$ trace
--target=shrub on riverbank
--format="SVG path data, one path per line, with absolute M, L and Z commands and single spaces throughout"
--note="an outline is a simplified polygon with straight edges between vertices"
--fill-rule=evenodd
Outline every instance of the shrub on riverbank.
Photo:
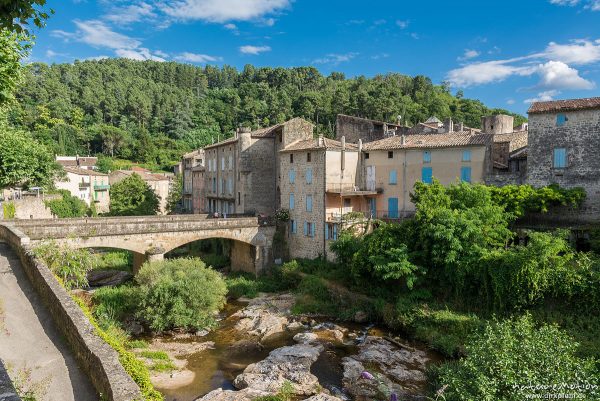
M 33 251 L 35 256 L 41 259 L 48 267 L 60 280 L 66 289 L 81 288 L 88 286 L 87 276 L 87 272 L 94 267 L 95 261 L 88 249 L 74 249 L 66 245 L 60 245 L 52 241 L 37 246 Z
M 148 263 L 144 264 L 136 277 L 136 281 L 139 285 L 139 303 L 137 315 L 147 321 L 152 329 L 159 331 L 173 328 L 202 329 L 216 325 L 215 313 L 225 305 L 227 288 L 221 274 L 209 268 L 198 258 L 181 258 Z
M 578 358 L 576 352 L 578 345 L 574 340 L 555 326 L 546 325 L 536 328 L 530 315 L 501 322 L 494 321 L 487 325 L 485 330 L 471 337 L 466 346 L 467 356 L 459 361 L 446 363 L 434 370 L 439 387 L 446 386 L 444 396 L 446 401 L 479 400 L 520 401 L 529 398 L 532 394 L 543 395 L 553 393 L 568 393 L 579 399 L 595 399 L 600 394 L 600 390 L 586 390 L 579 388 L 564 387 L 537 389 L 529 387 L 539 385 L 548 386 L 600 384 L 593 360 Z

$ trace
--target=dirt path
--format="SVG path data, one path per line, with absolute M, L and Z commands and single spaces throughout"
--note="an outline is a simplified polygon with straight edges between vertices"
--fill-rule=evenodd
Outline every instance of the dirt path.
M 31 285 L 17 257 L 7 244 L 0 242 L 0 357 L 8 367 L 14 382 L 17 370 L 31 370 L 29 382 L 36 383 L 47 383 L 45 395 L 37 399 L 47 401 L 78 401 L 99 400 L 95 391 L 86 375 L 80 370 L 67 344 L 56 327 L 50 315 Z

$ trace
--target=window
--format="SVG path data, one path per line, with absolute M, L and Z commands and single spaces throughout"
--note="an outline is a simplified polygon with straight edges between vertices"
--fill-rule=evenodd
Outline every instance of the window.
M 462 153 L 462 161 L 465 162 L 470 162 L 471 160 L 471 150 L 464 150 Z
M 231 178 L 228 178 L 227 182 L 228 192 L 229 194 L 233 194 L 233 183 Z
M 295 182 L 295 170 L 290 170 L 289 173 L 289 180 L 290 184 L 294 184 Z
M 221 161 L 221 170 L 224 171 L 225 169 L 225 158 L 226 157 L 222 156 Z
M 290 193 L 289 198 L 289 209 L 292 210 L 294 209 L 295 205 L 295 197 L 294 193 Z
M 388 151 L 388 159 L 392 159 L 394 154 L 394 152 L 392 151 Z
M 364 153 L 364 159 L 369 159 L 369 153 Z
M 567 166 L 567 159 L 566 148 L 554 148 L 553 157 L 553 167 L 556 168 L 566 168 Z
M 433 179 L 432 172 L 432 168 L 430 167 L 423 167 L 422 170 L 422 182 L 425 183 L 429 184 L 432 183 L 432 177 Z
M 238 205 L 241 205 L 241 194 L 242 193 L 238 192 Z
M 311 152 L 307 153 L 307 162 L 311 162 L 311 153 L 309 153 Z
M 306 171 L 306 182 L 307 184 L 311 184 L 313 180 L 312 169 L 313 168 L 308 168 Z
M 568 117 L 564 114 L 558 114 L 556 120 L 556 125 L 559 127 L 565 125 L 566 122 L 568 121 Z
M 337 240 L 338 238 L 338 225 L 333 223 L 327 223 L 325 227 L 325 239 L 328 240 Z
M 212 192 L 215 193 L 217 192 L 217 189 L 216 178 L 213 178 L 212 188 Z
M 232 170 L 233 168 L 233 156 L 231 155 L 229 155 L 229 170 Z
M 461 167 L 461 181 L 464 182 L 470 183 L 471 181 L 471 167 Z
M 290 231 L 292 234 L 296 234 L 297 232 L 296 221 L 294 220 L 290 220 Z
M 305 236 L 314 237 L 315 235 L 315 224 L 310 222 L 305 222 L 304 225 L 304 234 Z
M 389 174 L 389 184 L 392 185 L 396 185 L 397 183 L 397 172 L 394 168 L 394 170 L 391 170 Z
M 290 163 L 294 163 L 294 159 L 293 155 L 294 157 L 293 153 L 290 153 Z
M 423 163 L 430 163 L 431 161 L 431 152 L 429 151 L 424 151 L 423 154 Z
M 313 200 L 312 195 L 307 195 L 306 198 L 306 211 L 308 212 L 312 212 L 313 208 Z
M 350 208 L 352 205 L 351 199 L 347 198 L 344 198 L 344 208 Z

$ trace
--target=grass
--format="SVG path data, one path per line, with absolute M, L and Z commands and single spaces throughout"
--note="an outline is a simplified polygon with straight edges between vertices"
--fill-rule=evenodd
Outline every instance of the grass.
M 163 351 L 145 350 L 139 353 L 140 356 L 153 360 L 170 360 L 169 356 Z
M 157 361 L 150 366 L 150 370 L 157 372 L 167 372 L 171 371 L 176 370 L 176 367 L 171 360 L 166 361 L 160 360 L 161 361 Z
M 127 344 L 126 344 L 129 349 L 144 349 L 148 348 L 148 344 L 146 341 L 142 340 L 130 340 L 132 341 L 128 341 Z
M 94 254 L 95 260 L 94 269 L 113 270 L 120 270 L 130 272 L 132 272 L 133 258 L 132 254 L 128 251 L 116 250 L 111 250 L 109 251 L 100 251 Z

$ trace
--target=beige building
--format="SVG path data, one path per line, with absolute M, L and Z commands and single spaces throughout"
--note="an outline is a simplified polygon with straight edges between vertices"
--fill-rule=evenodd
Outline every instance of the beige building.
M 194 151 L 184 154 L 181 162 L 175 170 L 175 172 L 179 171 L 182 175 L 182 208 L 185 213 L 193 213 L 192 199 L 193 193 L 192 169 L 197 166 L 205 166 L 205 153 L 204 149 L 199 149 Z
M 381 196 L 372 198 L 369 208 L 374 217 L 388 219 L 397 219 L 412 214 L 416 208 L 410 200 L 410 194 L 416 182 L 432 182 L 434 177 L 444 185 L 452 184 L 460 181 L 471 182 L 483 182 L 490 169 L 492 134 L 473 134 L 469 131 L 433 134 L 394 136 L 364 145 L 362 157 L 365 189 L 380 192 Z
M 111 172 L 109 176 L 110 184 L 113 185 L 134 174 L 138 174 L 142 179 L 156 194 L 159 199 L 159 214 L 167 214 L 167 201 L 173 178 L 172 175 L 153 173 L 148 170 L 138 167 L 133 167 L 132 170 L 118 170 Z
M 85 157 L 80 157 L 79 155 L 73 156 L 62 156 L 56 155 L 55 159 L 57 163 L 64 167 L 74 167 L 84 169 L 90 169 L 92 170 L 96 169 L 97 157 L 93 157 L 89 156 Z
M 63 189 L 68 190 L 71 194 L 86 202 L 89 207 L 94 202 L 97 212 L 102 213 L 108 211 L 110 202 L 109 191 L 110 187 L 109 182 L 109 178 L 107 174 L 100 173 L 91 169 L 85 169 L 77 167 L 69 167 L 63 167 L 66 174 L 65 179 L 55 181 L 54 185 L 58 189 Z
M 368 191 L 360 187 L 359 166 L 359 149 L 357 145 L 345 143 L 344 138 L 340 141 L 319 137 L 319 138 L 296 141 L 280 150 L 281 186 L 281 196 L 282 208 L 290 210 L 290 218 L 288 230 L 290 258 L 315 258 L 321 256 L 332 259 L 333 255 L 329 248 L 332 241 L 336 239 L 342 228 L 348 212 L 367 211 L 370 200 L 377 195 L 377 191 Z
M 240 213 L 254 213 L 272 215 L 280 205 L 280 195 L 278 153 L 281 149 L 298 140 L 312 138 L 313 125 L 305 120 L 297 117 L 284 123 L 253 131 L 243 128 L 237 131 L 235 136 L 204 148 L 206 160 L 205 165 L 205 188 L 206 198 L 205 207 L 207 212 L 217 212 L 225 214 Z

